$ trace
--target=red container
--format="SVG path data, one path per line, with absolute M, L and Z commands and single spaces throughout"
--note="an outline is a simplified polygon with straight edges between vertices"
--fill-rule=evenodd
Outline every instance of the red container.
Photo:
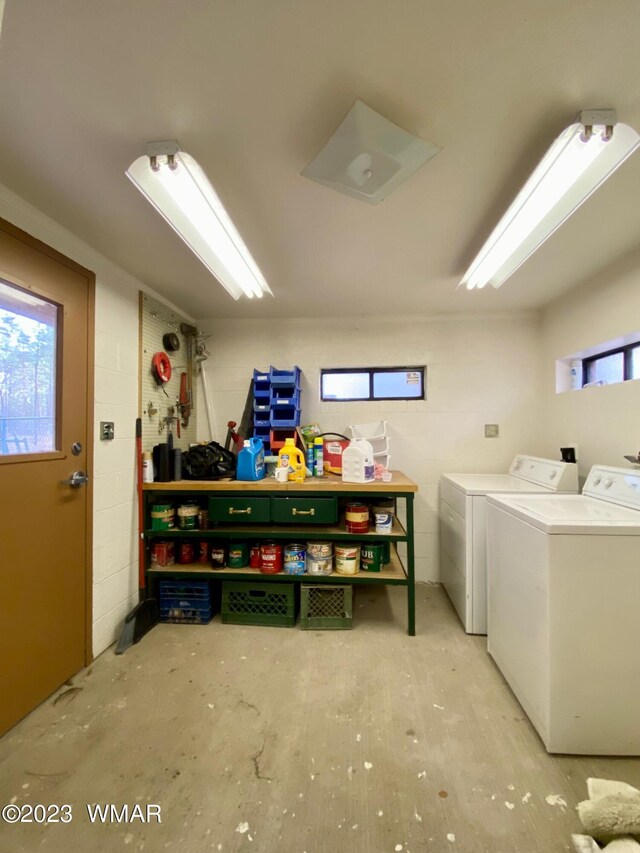
M 369 507 L 361 502 L 353 502 L 346 505 L 345 519 L 347 532 L 357 534 L 361 534 L 368 533 L 369 529 Z
M 283 550 L 282 545 L 274 542 L 265 542 L 260 545 L 260 572 L 271 574 L 279 573 L 283 571 Z
M 189 564 L 194 562 L 195 558 L 195 544 L 191 541 L 181 541 L 178 546 L 177 562 L 180 564 Z
M 260 544 L 253 544 L 250 548 L 250 560 L 249 564 L 251 568 L 261 568 L 261 563 Z
M 208 563 L 209 559 L 209 543 L 207 540 L 203 540 L 198 543 L 199 547 L 198 558 L 198 563 Z
M 175 561 L 174 552 L 174 541 L 157 541 L 152 544 L 151 549 L 151 566 L 164 567 L 174 565 Z

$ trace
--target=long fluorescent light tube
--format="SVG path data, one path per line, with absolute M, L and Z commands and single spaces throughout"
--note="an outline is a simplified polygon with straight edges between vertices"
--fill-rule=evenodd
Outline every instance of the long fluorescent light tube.
M 490 283 L 496 288 L 502 285 L 520 266 L 617 168 L 639 145 L 640 135 L 628 125 L 616 123 L 614 110 L 581 112 L 578 121 L 565 129 L 553 143 L 498 224 L 465 274 L 460 284 L 468 289 L 481 288 Z M 592 132 L 585 141 L 585 123 L 591 115 L 604 123 L 590 125 Z
M 154 170 L 149 154 L 137 158 L 126 172 L 128 178 L 156 209 L 235 300 L 244 294 L 251 298 L 272 292 L 206 175 L 195 159 L 185 152 L 177 150 L 175 154 L 153 156 Z M 151 143 L 149 149 L 154 145 L 160 147 L 162 143 Z

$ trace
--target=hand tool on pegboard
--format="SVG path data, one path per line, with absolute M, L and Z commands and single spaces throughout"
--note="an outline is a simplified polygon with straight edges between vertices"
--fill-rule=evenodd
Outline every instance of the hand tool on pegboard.
M 193 405 L 193 355 L 194 341 L 198 334 L 198 330 L 195 326 L 185 323 L 180 323 L 180 332 L 185 336 L 187 347 L 187 373 L 181 375 L 180 397 L 181 403 L 182 426 L 187 428 Z M 184 382 L 184 394 L 183 391 L 183 376 L 185 377 Z

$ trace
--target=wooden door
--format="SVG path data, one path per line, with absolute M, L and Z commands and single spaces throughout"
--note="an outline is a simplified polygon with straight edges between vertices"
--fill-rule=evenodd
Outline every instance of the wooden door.
M 1 735 L 91 660 L 91 539 L 90 535 L 92 435 L 93 339 L 94 275 L 8 223 L 0 220 L 0 682 L 4 686 L 0 710 Z

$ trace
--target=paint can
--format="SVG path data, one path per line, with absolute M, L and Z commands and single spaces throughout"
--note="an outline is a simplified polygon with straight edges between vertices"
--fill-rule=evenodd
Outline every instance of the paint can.
M 369 509 L 367 505 L 360 502 L 347 503 L 345 510 L 345 519 L 347 532 L 355 534 L 361 534 L 368 533 L 369 529 Z
M 341 546 L 335 545 L 335 568 L 337 573 L 345 575 L 354 575 L 358 573 L 360 561 L 360 545 L 350 546 Z
M 198 526 L 200 530 L 204 530 L 208 529 L 208 511 L 205 509 L 200 509 L 198 515 Z
M 249 564 L 251 568 L 255 568 L 259 569 L 261 564 L 260 549 L 260 543 L 253 543 L 250 548 L 250 555 Z
M 281 544 L 274 542 L 263 542 L 260 547 L 260 572 L 271 574 L 279 573 L 283 571 L 283 550 Z
M 327 556 L 315 556 L 307 552 L 306 561 L 306 571 L 309 575 L 320 576 L 327 576 L 331 574 L 333 570 L 333 559 L 331 555 Z
M 202 540 L 197 544 L 199 545 L 198 556 L 198 563 L 205 564 L 209 561 L 209 540 Z
M 375 517 L 375 530 L 376 534 L 390 535 L 392 531 L 393 519 L 393 515 L 387 512 L 376 512 Z
M 165 502 L 157 502 L 152 505 L 151 510 L 151 530 L 169 530 L 174 529 L 175 523 L 175 509 L 173 505 Z
M 178 522 L 178 529 L 183 530 L 194 530 L 198 528 L 200 507 L 197 501 L 187 501 L 180 505 L 177 510 Z
M 151 547 L 151 566 L 164 567 L 174 565 L 175 561 L 175 549 L 173 541 L 155 541 Z
M 178 543 L 177 563 L 181 564 L 190 564 L 194 562 L 195 558 L 195 543 L 189 540 L 185 540 Z
M 225 567 L 226 561 L 226 548 L 215 545 L 211 547 L 209 557 L 212 569 L 220 569 Z
M 295 544 L 285 545 L 284 554 L 284 573 L 291 575 L 300 575 L 305 573 L 306 566 L 305 559 L 306 553 L 304 544 Z
M 382 554 L 382 566 L 390 564 L 391 560 L 391 543 L 388 541 L 381 542 L 383 551 Z
M 307 555 L 316 558 L 323 558 L 332 557 L 333 551 L 333 544 L 330 542 L 310 542 L 312 541 L 306 543 L 306 547 Z
M 242 541 L 240 542 L 230 542 L 228 547 L 227 566 L 230 568 L 241 568 L 246 566 L 249 561 L 249 550 L 247 542 Z
M 371 542 L 372 543 L 363 544 L 361 550 L 361 570 L 371 572 L 380 572 L 383 564 L 383 543 Z

